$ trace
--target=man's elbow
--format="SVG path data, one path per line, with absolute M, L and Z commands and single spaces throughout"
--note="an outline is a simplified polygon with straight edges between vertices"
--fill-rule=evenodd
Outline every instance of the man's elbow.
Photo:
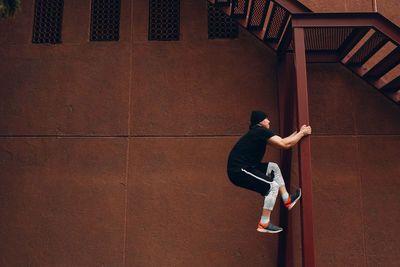
M 281 148 L 284 150 L 287 150 L 291 148 L 293 146 L 289 144 L 284 144 L 284 146 L 283 144 Z

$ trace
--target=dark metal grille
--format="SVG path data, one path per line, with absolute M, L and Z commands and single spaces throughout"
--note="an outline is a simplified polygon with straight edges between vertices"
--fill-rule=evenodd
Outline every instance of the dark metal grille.
M 338 49 L 338 55 L 340 59 L 342 59 L 347 56 L 350 51 L 356 46 L 359 41 L 363 39 L 365 35 L 369 32 L 370 28 L 368 27 L 355 27 L 348 37 Z
M 354 28 L 348 27 L 328 27 L 326 28 L 304 28 L 305 34 L 305 44 L 306 50 L 337 50 L 350 34 Z
M 54 0 L 50 1 L 46 0 L 35 0 L 35 6 L 34 21 L 32 43 L 50 43 L 54 44 L 57 43 L 61 43 L 62 16 L 63 14 L 63 0 Z
M 275 42 L 279 41 L 280 37 L 281 34 L 286 24 L 288 18 L 290 13 L 280 6 L 281 5 L 274 4 L 273 8 L 271 12 L 271 16 L 268 24 L 266 33 L 265 38 L 266 40 Z
M 247 11 L 249 0 L 232 0 L 232 15 L 238 17 L 246 17 L 247 13 Z
M 255 28 L 262 28 L 264 24 L 265 19 L 268 9 L 270 1 L 271 0 L 253 0 L 252 5 L 251 11 L 250 13 L 249 26 Z
M 353 65 L 362 65 L 374 54 L 384 45 L 389 41 L 387 37 L 386 36 L 379 32 L 375 32 L 365 43 L 351 58 L 348 62 L 348 64 Z
M 223 38 L 238 38 L 238 25 L 227 15 L 222 11 L 218 9 L 212 4 L 208 2 L 208 39 Z
M 350 27 L 312 27 L 308 28 L 304 28 L 305 40 L 305 49 L 308 51 L 337 51 L 345 41 L 352 33 L 354 28 Z M 287 50 L 291 51 L 294 49 L 293 44 L 293 40 L 292 40 Z
M 179 40 L 180 20 L 180 0 L 149 0 L 149 32 L 148 39 L 151 40 L 167 41 L 174 40 Z
M 120 0 L 92 0 L 91 7 L 91 14 L 90 37 L 90 41 L 118 41 L 119 39 L 120 10 L 121 3 Z
M 221 5 L 226 5 L 230 3 L 230 0 L 216 0 L 215 3 L 216 5 L 220 4 Z

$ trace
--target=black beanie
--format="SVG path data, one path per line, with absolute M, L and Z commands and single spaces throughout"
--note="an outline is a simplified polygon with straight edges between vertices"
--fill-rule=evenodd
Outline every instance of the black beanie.
M 252 111 L 251 116 L 251 126 L 255 125 L 262 121 L 266 118 L 267 118 L 267 114 L 265 112 L 256 110 L 254 111 Z

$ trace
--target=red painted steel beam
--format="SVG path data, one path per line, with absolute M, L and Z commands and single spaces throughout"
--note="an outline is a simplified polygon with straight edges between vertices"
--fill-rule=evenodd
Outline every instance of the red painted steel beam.
M 279 122 L 281 136 L 288 136 L 293 132 L 294 124 L 295 93 L 296 83 L 294 64 L 294 55 L 287 53 L 279 57 L 277 69 L 278 85 L 279 114 L 280 124 Z M 293 258 L 293 231 L 288 230 L 289 218 L 287 210 L 281 208 L 280 213 L 280 226 L 289 231 L 284 231 L 279 235 L 278 258 L 278 262 L 277 266 L 290 266 L 291 259 Z M 281 150 L 281 164 L 282 174 L 285 179 L 287 188 L 290 188 L 291 180 L 292 154 L 292 150 Z
M 372 0 L 372 11 L 374 12 L 378 12 L 377 9 L 377 1 L 376 0 Z
M 286 31 L 284 31 L 281 42 L 280 41 L 279 46 L 277 46 L 276 50 L 278 54 L 278 56 L 281 56 L 286 53 L 287 50 L 290 45 L 290 43 L 292 39 L 293 29 L 291 25 L 291 20 L 290 20 L 286 29 Z
M 284 8 L 288 11 L 293 14 L 294 13 L 312 12 L 311 10 L 301 3 L 295 0 L 275 0 L 274 2 L 278 4 Z
M 392 39 L 392 41 L 398 45 L 400 45 L 400 28 L 389 20 L 380 14 L 376 13 L 375 12 L 374 22 L 373 26 L 381 32 Z
M 302 138 L 304 139 L 299 143 L 299 174 L 301 187 L 303 192 L 302 197 L 301 213 L 302 221 L 302 233 L 303 255 L 303 266 L 310 267 L 315 267 L 314 231 L 313 212 L 312 193 L 311 164 L 310 136 Z M 298 130 L 303 125 L 309 125 L 308 95 L 307 84 L 306 61 L 304 35 L 304 28 L 293 28 L 293 37 L 294 43 L 297 96 L 297 102 Z

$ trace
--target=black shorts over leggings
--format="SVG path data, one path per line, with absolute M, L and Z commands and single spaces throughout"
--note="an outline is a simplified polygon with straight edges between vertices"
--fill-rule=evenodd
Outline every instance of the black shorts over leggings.
M 259 193 L 263 196 L 267 195 L 270 189 L 270 184 L 267 182 L 272 182 L 273 178 L 267 176 L 266 173 L 268 167 L 268 163 L 261 163 L 256 166 L 250 167 L 244 167 L 240 168 L 228 169 L 228 176 L 230 180 L 234 185 L 245 188 L 249 190 L 254 191 Z

